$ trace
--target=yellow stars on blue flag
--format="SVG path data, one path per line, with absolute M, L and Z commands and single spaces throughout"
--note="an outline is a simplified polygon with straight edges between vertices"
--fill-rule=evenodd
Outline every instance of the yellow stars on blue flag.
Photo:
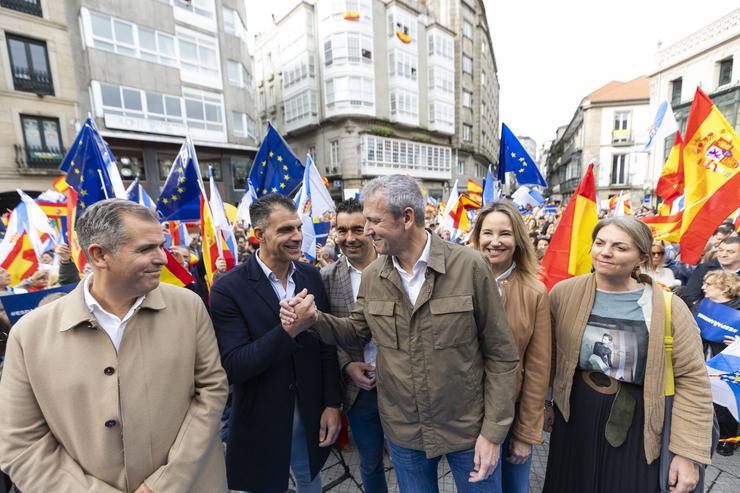
M 289 194 L 300 184 L 303 174 L 303 166 L 279 133 L 268 123 L 267 133 L 255 157 L 249 178 L 249 182 L 259 197 L 271 193 Z
M 498 167 L 497 168 L 497 180 L 503 184 L 505 181 L 506 172 L 514 172 L 518 183 L 522 185 L 526 184 L 535 185 L 546 187 L 547 183 L 540 173 L 536 165 L 517 138 L 505 124 L 502 124 L 502 128 Z
M 203 187 L 194 146 L 188 137 L 182 146 L 171 168 L 156 204 L 157 211 L 162 221 L 176 220 L 181 221 L 197 221 L 200 217 L 200 191 Z

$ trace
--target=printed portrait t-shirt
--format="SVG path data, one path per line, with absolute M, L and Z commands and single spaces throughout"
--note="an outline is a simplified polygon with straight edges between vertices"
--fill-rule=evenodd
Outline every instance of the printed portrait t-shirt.
M 622 292 L 612 292 L 597 290 L 594 305 L 588 320 L 581 344 L 578 367 L 581 370 L 602 372 L 617 380 L 639 385 L 643 385 L 648 344 L 648 330 L 641 307 L 638 302 L 644 291 L 642 287 L 638 290 Z

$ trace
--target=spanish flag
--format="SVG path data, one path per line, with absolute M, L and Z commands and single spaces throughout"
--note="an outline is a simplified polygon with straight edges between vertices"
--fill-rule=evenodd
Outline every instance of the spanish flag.
M 683 153 L 682 151 L 683 143 L 679 132 L 676 132 L 673 146 L 665 163 L 656 187 L 656 195 L 664 199 L 665 203 L 669 205 L 677 198 L 683 194 L 684 186 L 684 176 Z
M 182 287 L 184 287 L 194 282 L 193 276 L 181 265 L 177 261 L 169 251 L 165 249 L 164 251 L 167 259 L 167 264 L 161 271 L 160 278 L 160 282 L 162 282 Z
M 467 213 L 468 210 L 480 209 L 481 204 L 465 194 L 461 194 L 454 208 L 450 213 L 453 220 L 454 229 L 467 233 L 471 230 L 471 225 Z
M 701 89 L 697 88 L 690 112 L 685 135 L 684 158 L 685 200 L 680 240 L 682 261 L 689 264 L 698 264 L 706 244 L 715 229 L 740 206 L 740 139 L 733 129 L 710 99 Z
M 661 240 L 676 243 L 680 241 L 680 233 L 682 221 L 683 209 L 674 215 L 666 214 L 660 214 L 656 216 L 639 218 L 650 228 L 655 240 Z
M 67 236 L 68 234 L 67 242 L 69 246 L 72 260 L 75 264 L 79 272 L 84 272 L 84 268 L 87 263 L 87 260 L 80 246 L 75 228 L 77 217 L 77 206 L 79 195 L 71 186 L 66 190 L 67 198 Z
M 482 204 L 482 197 L 483 187 L 482 183 L 476 181 L 472 179 L 468 179 L 467 184 L 467 189 L 469 197 L 480 204 Z
M 562 280 L 590 272 L 592 265 L 590 254 L 592 231 L 598 221 L 598 215 L 596 201 L 596 191 L 593 170 L 594 165 L 592 161 L 589 165 L 585 175 L 574 194 L 571 198 L 554 233 L 547 251 L 542 261 L 541 279 L 549 290 L 557 283 Z
M 209 291 L 213 284 L 214 276 L 217 271 L 216 262 L 221 255 L 227 263 L 227 271 L 235 266 L 235 258 L 228 248 L 223 248 L 225 240 L 221 231 L 216 228 L 212 213 L 204 192 L 201 192 L 201 223 L 202 255 L 206 272 L 205 278 Z
M 0 266 L 8 272 L 10 276 L 10 286 L 15 286 L 19 283 L 33 274 L 38 268 L 38 261 L 27 231 L 21 231 L 19 235 L 15 231 L 12 236 L 2 242 L 10 247 L 5 258 L 1 259 Z

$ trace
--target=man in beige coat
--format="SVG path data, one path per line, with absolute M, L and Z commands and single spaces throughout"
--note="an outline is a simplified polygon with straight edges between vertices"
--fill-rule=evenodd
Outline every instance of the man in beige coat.
M 76 228 L 81 246 L 94 270 L 69 295 L 31 312 L 18 322 L 9 336 L 4 373 L 0 386 L 0 466 L 24 492 L 170 493 L 226 492 L 224 459 L 217 433 L 227 394 L 227 384 L 210 319 L 199 297 L 188 290 L 159 283 L 160 270 L 165 264 L 162 231 L 156 216 L 148 209 L 126 200 L 116 199 L 95 203 L 79 219 Z

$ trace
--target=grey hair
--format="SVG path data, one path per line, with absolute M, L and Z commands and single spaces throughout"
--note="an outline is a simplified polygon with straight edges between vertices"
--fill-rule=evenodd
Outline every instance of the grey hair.
M 415 216 L 415 225 L 423 227 L 424 225 L 425 201 L 418 183 L 416 179 L 406 175 L 394 174 L 396 175 L 381 176 L 373 179 L 364 185 L 361 194 L 361 201 L 363 203 L 376 193 L 381 193 L 387 202 L 390 213 L 396 218 L 400 217 L 407 208 L 411 208 L 414 212 Z
M 75 226 L 80 246 L 89 262 L 91 261 L 88 251 L 89 246 L 93 244 L 101 245 L 105 249 L 111 252 L 117 252 L 119 248 L 130 240 L 126 232 L 123 221 L 123 215 L 129 215 L 141 220 L 153 222 L 159 224 L 159 219 L 151 209 L 126 199 L 116 198 L 97 202 L 87 208 L 77 221 Z

